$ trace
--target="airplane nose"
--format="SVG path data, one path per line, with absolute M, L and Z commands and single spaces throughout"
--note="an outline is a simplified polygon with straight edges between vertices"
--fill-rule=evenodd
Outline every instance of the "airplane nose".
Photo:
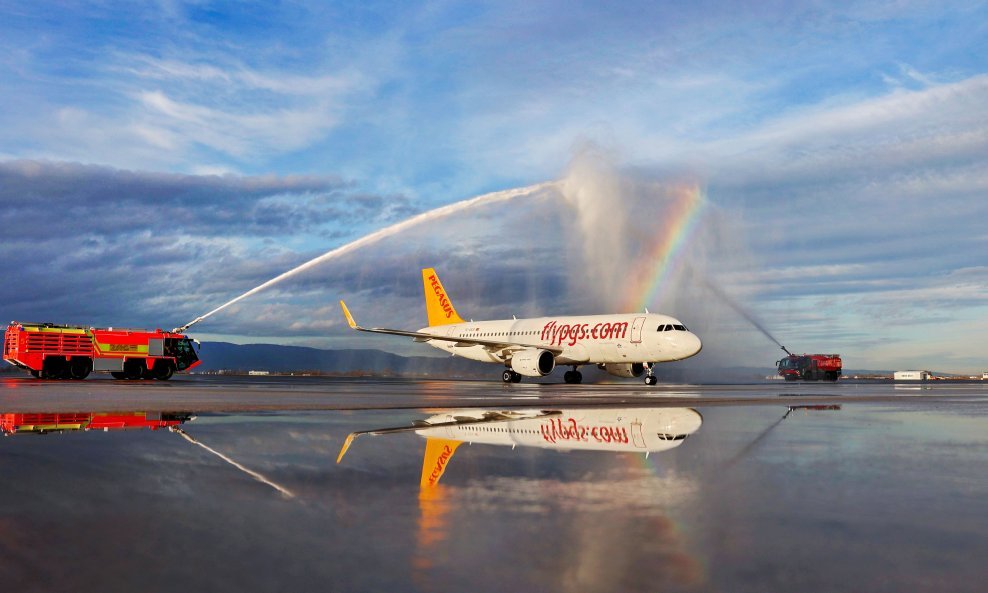
M 702 344 L 699 338 L 693 333 L 689 332 L 683 344 L 685 353 L 685 357 L 690 357 L 695 355 L 700 352 L 702 348 Z

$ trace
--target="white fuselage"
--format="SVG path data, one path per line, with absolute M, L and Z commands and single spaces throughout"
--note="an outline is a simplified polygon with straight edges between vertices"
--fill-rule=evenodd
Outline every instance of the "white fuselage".
M 567 450 L 590 450 L 624 452 L 655 452 L 671 449 L 678 446 L 702 425 L 702 417 L 697 411 L 690 408 L 588 408 L 559 410 L 559 414 L 527 418 L 520 412 L 520 418 L 499 422 L 468 423 L 417 430 L 418 434 L 426 437 L 495 445 L 526 446 Z M 425 421 L 431 424 L 460 421 L 465 417 L 482 418 L 486 410 L 454 410 L 433 416 Z
M 701 343 L 698 337 L 689 331 L 675 318 L 658 314 L 612 314 L 608 315 L 555 317 L 468 322 L 423 328 L 419 332 L 434 335 L 496 341 L 534 348 L 562 349 L 555 359 L 558 364 L 642 363 L 682 360 L 700 352 Z M 482 345 L 442 340 L 426 340 L 429 345 L 465 358 L 487 362 L 503 362 L 509 357 Z

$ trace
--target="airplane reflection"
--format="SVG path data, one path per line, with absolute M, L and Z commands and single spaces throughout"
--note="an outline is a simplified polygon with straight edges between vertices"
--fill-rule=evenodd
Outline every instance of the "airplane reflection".
M 426 439 L 418 498 L 420 514 L 416 545 L 412 551 L 413 580 L 422 590 L 429 590 L 430 577 L 442 566 L 443 546 L 456 526 L 451 514 L 457 505 L 450 500 L 461 488 L 439 483 L 458 447 L 463 443 L 548 449 L 648 454 L 677 448 L 702 425 L 702 415 L 692 408 L 619 408 L 609 407 L 532 410 L 496 410 L 468 409 L 448 410 L 414 422 L 410 425 L 353 432 L 346 437 L 337 460 L 338 464 L 359 436 L 414 432 Z M 669 562 L 683 569 L 681 582 L 691 585 L 702 582 L 701 564 L 686 553 L 677 535 L 664 526 L 670 523 L 664 516 L 657 519 L 659 530 L 666 534 L 661 544 Z M 598 536 L 610 529 L 622 533 L 639 527 L 639 521 L 631 524 L 615 519 L 612 525 L 593 527 Z M 577 498 L 595 490 L 593 485 L 579 482 L 573 484 Z M 555 484 L 557 491 L 568 488 L 565 484 Z M 655 493 L 649 488 L 649 500 Z
M 414 432 L 426 438 L 421 480 L 422 488 L 437 486 L 453 455 L 461 443 L 532 447 L 561 450 L 583 450 L 642 453 L 647 457 L 651 453 L 669 450 L 679 446 L 701 426 L 703 417 L 693 408 L 617 408 L 609 407 L 544 410 L 489 410 L 467 409 L 445 411 L 425 419 L 415 421 L 412 425 L 353 432 L 347 436 L 337 459 L 339 464 L 355 439 L 363 435 L 377 436 L 403 432 Z

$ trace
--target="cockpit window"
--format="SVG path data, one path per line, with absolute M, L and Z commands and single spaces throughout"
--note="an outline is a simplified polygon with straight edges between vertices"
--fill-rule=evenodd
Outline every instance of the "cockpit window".
M 682 331 L 688 331 L 685 326 L 678 324 L 677 324 L 673 326 L 675 330 Z
M 690 436 L 689 434 L 681 434 L 681 435 L 662 433 L 657 433 L 657 435 L 660 440 L 673 441 L 677 441 L 684 440 Z

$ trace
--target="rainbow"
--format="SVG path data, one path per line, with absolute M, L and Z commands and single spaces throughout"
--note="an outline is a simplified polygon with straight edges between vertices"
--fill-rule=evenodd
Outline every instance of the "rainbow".
M 669 290 L 669 279 L 682 268 L 684 257 L 685 247 L 695 235 L 702 217 L 706 202 L 703 190 L 696 184 L 690 184 L 671 188 L 672 203 L 670 208 L 662 214 L 662 227 L 655 233 L 656 241 L 638 261 L 632 283 L 627 292 L 630 296 L 622 309 L 629 312 L 640 312 L 664 292 Z

